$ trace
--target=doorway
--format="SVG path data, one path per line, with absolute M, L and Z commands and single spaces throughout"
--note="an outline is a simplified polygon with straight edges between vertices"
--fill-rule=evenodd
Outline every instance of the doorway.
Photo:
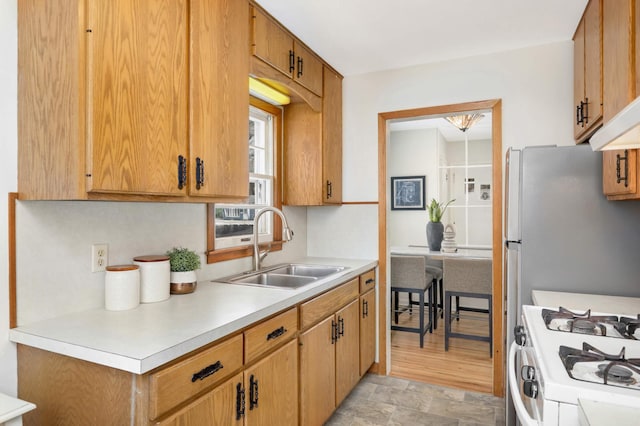
M 378 118 L 379 166 L 379 279 L 380 283 L 379 294 L 380 301 L 379 322 L 379 371 L 384 374 L 388 374 L 391 364 L 390 337 L 389 292 L 388 279 L 389 244 L 387 220 L 390 201 L 389 190 L 389 179 L 387 172 L 388 151 L 390 139 L 389 123 L 393 121 L 418 119 L 427 117 L 466 114 L 476 112 L 490 112 L 491 120 L 492 147 L 491 160 L 493 165 L 491 176 L 492 199 L 490 208 L 492 220 L 491 239 L 493 268 L 492 277 L 493 342 L 492 367 L 492 393 L 497 396 L 504 396 L 504 378 L 505 362 L 503 333 L 504 329 L 502 274 L 502 178 L 501 100 L 488 100 L 483 101 L 380 113 Z

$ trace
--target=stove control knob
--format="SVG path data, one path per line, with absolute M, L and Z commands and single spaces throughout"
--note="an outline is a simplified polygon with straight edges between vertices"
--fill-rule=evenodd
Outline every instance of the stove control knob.
M 535 368 L 531 366 L 525 365 L 521 367 L 521 376 L 523 380 L 535 380 Z
M 517 325 L 519 326 L 515 326 L 514 330 L 515 342 L 520 346 L 524 346 L 526 343 L 526 335 L 524 327 L 521 325 Z
M 523 391 L 525 395 L 533 399 L 536 399 L 538 394 L 538 385 L 537 381 L 533 380 L 525 380 L 523 384 Z

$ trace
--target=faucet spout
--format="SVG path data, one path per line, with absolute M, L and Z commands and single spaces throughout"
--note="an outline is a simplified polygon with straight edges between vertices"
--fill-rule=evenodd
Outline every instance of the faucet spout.
M 261 260 L 269 253 L 269 248 L 261 254 L 259 249 L 258 234 L 258 226 L 259 220 L 264 213 L 268 212 L 272 212 L 276 214 L 281 218 L 283 227 L 283 241 L 291 241 L 293 237 L 293 231 L 289 228 L 286 217 L 282 211 L 274 207 L 269 206 L 261 209 L 256 213 L 253 224 L 253 254 L 254 270 L 256 271 L 260 270 L 260 266 Z

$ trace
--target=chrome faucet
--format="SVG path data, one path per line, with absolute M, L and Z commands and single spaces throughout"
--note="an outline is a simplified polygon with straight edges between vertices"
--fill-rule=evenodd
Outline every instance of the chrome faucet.
M 283 241 L 291 241 L 293 237 L 293 231 L 289 228 L 286 217 L 282 211 L 274 207 L 269 206 L 261 209 L 256 213 L 253 224 L 253 252 L 254 270 L 257 271 L 260 269 L 260 264 L 262 260 L 269 253 L 270 247 L 261 254 L 259 250 L 258 233 L 258 223 L 261 216 L 265 213 L 270 211 L 279 215 L 282 221 L 283 229 Z

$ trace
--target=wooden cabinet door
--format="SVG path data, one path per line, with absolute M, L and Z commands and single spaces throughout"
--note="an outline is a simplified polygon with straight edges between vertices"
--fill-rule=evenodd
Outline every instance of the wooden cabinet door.
M 87 159 L 88 191 L 170 195 L 185 195 L 186 189 L 180 189 L 178 183 L 178 155 L 187 156 L 187 101 L 188 97 L 187 60 L 187 1 L 160 2 L 152 0 L 95 0 L 87 3 L 87 21 L 89 32 L 87 46 L 88 63 L 87 112 Z
M 585 128 L 584 121 L 580 119 L 580 109 L 584 102 L 585 96 L 585 22 L 582 18 L 576 30 L 573 41 L 574 41 L 574 103 L 575 113 L 573 123 L 574 121 L 574 136 L 577 141 L 584 132 Z
M 301 334 L 299 338 L 300 346 L 299 350 L 300 358 L 300 424 L 307 426 L 321 426 L 331 415 L 335 408 L 336 380 L 335 345 L 332 338 L 335 321 L 335 317 L 332 315 L 307 331 Z
M 324 66 L 323 121 L 322 135 L 323 141 L 323 182 L 321 183 L 323 187 L 323 199 L 325 204 L 342 204 L 342 77 L 329 68 Z
M 242 425 L 242 416 L 238 419 L 236 414 L 237 408 L 237 398 L 238 386 L 242 384 L 242 373 L 238 373 L 233 377 L 163 421 L 156 423 L 157 425 L 166 426 L 180 426 L 203 425 L 217 426 Z
M 249 40 L 249 7 L 247 1 L 227 0 L 192 0 L 190 4 L 190 32 L 191 36 L 190 63 L 190 130 L 189 193 L 193 196 L 199 196 L 242 199 L 248 197 L 249 185 L 248 123 L 249 109 L 249 88 L 248 84 L 249 60 L 246 50 Z
M 360 323 L 359 318 L 359 300 L 355 300 L 339 311 L 336 315 L 339 332 L 339 338 L 336 344 L 336 406 L 338 406 L 355 386 L 358 382 L 360 378 L 360 363 L 359 350 L 360 346 L 359 327 Z
M 633 8 L 634 0 L 620 0 L 612 2 L 603 2 L 602 10 L 603 22 L 603 81 L 604 119 L 605 123 L 612 118 L 635 98 L 635 61 L 633 16 L 635 12 Z
M 629 150 L 623 150 L 603 151 L 603 193 L 608 196 L 623 195 L 635 195 L 637 192 L 637 149 L 631 149 Z M 618 175 L 622 178 L 618 182 Z
M 244 376 L 246 401 L 245 406 L 246 426 L 260 425 L 264 426 L 279 425 L 289 425 L 294 426 L 298 424 L 298 367 L 297 340 L 292 340 L 274 353 L 268 356 L 253 366 L 245 370 Z
M 252 54 L 270 65 L 282 73 L 292 78 L 295 67 L 295 55 L 293 49 L 293 37 L 263 12 L 256 7 L 252 7 L 252 19 L 253 23 L 252 40 Z
M 317 95 L 322 97 L 323 85 L 323 65 L 320 59 L 313 54 L 310 50 L 300 43 L 296 41 L 294 44 L 294 49 L 296 65 L 293 75 L 293 79 Z
M 602 44 L 602 20 L 601 7 L 602 0 L 591 0 L 587 6 L 584 17 L 584 93 L 587 110 L 585 114 L 585 127 L 591 129 L 601 121 L 603 112 L 602 97 L 602 69 L 603 65 L 602 60 L 603 55 Z
M 362 377 L 369 369 L 375 360 L 376 328 L 376 307 L 375 290 L 373 289 L 360 296 L 359 302 L 360 306 L 360 376 Z

